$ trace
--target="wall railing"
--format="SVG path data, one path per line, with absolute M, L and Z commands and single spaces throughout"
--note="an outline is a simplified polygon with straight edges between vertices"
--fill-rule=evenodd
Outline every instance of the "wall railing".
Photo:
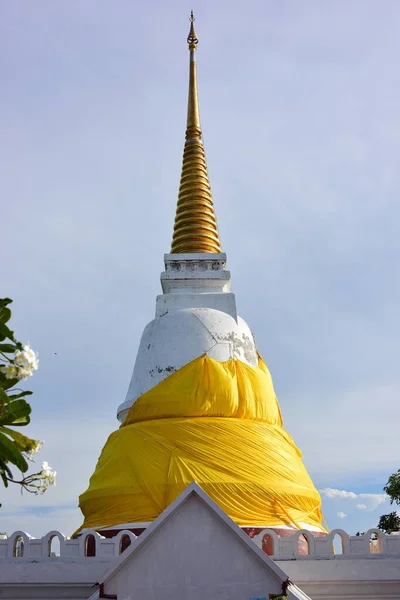
M 351 536 L 341 529 L 335 529 L 325 536 L 315 536 L 308 530 L 299 530 L 291 536 L 281 537 L 272 530 L 266 529 L 256 535 L 253 540 L 262 550 L 268 546 L 268 554 L 275 560 L 346 559 L 365 558 L 376 560 L 386 557 L 400 558 L 400 534 L 392 534 L 388 535 L 377 529 L 371 529 L 359 536 Z M 27 532 L 17 531 L 8 537 L 0 538 L 0 562 L 15 561 L 63 561 L 74 562 L 85 560 L 108 562 L 120 554 L 138 538 L 129 530 L 120 531 L 114 538 L 106 538 L 93 530 L 86 530 L 85 534 L 76 539 L 70 539 L 58 531 L 53 530 L 41 538 L 33 538 Z

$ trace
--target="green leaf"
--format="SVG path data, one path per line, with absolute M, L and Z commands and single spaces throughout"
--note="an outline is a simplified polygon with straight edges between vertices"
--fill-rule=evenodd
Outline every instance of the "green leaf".
M 20 400 L 15 400 L 10 403 L 6 405 L 5 409 L 4 414 L 1 419 L 1 425 L 7 425 L 20 426 L 27 425 L 30 421 L 29 415 L 30 415 L 32 409 L 29 403 L 22 399 L 18 399 Z
M 26 400 L 22 399 L 17 399 L 19 400 L 13 400 L 8 406 L 8 410 L 18 417 L 21 416 L 29 415 L 31 412 L 31 406 Z
M 1 386 L 0 387 L 0 401 L 6 404 L 8 404 L 10 400 L 10 398 L 5 392 Z
M 37 441 L 26 436 L 8 427 L 4 427 L 0 426 L 0 432 L 5 434 L 12 438 L 15 442 L 17 446 L 20 451 L 28 452 L 37 446 Z
M 14 337 L 14 332 L 8 328 L 8 326 L 3 323 L 0 322 L 0 340 L 2 340 L 6 338 L 9 339 L 14 342 L 17 343 Z
M 12 477 L 12 473 L 9 467 L 5 461 L 0 457 L 0 469 L 5 471 L 6 473 L 9 477 Z
M 1 298 L 0 301 L 0 307 L 4 307 L 12 303 L 12 299 L 8 298 Z
M 11 423 L 6 423 L 4 424 L 11 425 L 14 427 L 20 427 L 29 425 L 31 421 L 30 416 L 26 415 L 28 416 L 21 417 L 17 419 L 16 419 Z
M 4 323 L 8 322 L 11 317 L 11 310 L 6 306 L 11 303 L 12 303 L 12 300 L 8 298 L 4 298 L 6 299 L 0 299 L 0 323 L 6 324 Z
M 10 462 L 20 469 L 21 472 L 26 472 L 28 469 L 28 464 L 21 452 L 16 446 L 15 442 L 11 441 L 7 436 L 0 432 L 0 457 L 9 462 Z
M 11 388 L 18 383 L 19 380 L 15 378 L 16 379 L 10 379 L 6 378 L 5 374 L 1 372 L 0 373 L 0 386 L 3 390 L 7 390 Z
M 23 391 L 23 392 L 16 394 L 8 396 L 9 400 L 15 400 L 19 398 L 23 398 L 25 396 L 31 395 L 34 393 L 31 391 Z
M 5 307 L 0 307 L 0 322 L 4 324 L 8 322 L 10 320 L 11 316 L 11 310 Z
M 0 458 L 0 469 L 1 473 L 0 473 L 5 487 L 8 487 L 8 482 L 7 478 L 12 479 L 13 479 L 13 475 L 12 472 L 8 466 L 5 461 Z
M 17 348 L 18 347 L 14 344 L 0 344 L 0 351 L 4 353 L 11 353 L 13 354 Z
M 0 403 L 6 404 L 7 405 L 16 400 L 25 398 L 25 397 L 33 394 L 33 392 L 27 390 L 16 394 L 8 395 L 4 390 L 0 383 Z

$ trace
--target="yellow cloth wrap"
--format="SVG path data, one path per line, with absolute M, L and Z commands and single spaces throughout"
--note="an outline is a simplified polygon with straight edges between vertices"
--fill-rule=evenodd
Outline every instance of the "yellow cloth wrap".
M 321 499 L 302 462 L 300 453 L 289 434 L 282 428 L 282 420 L 270 373 L 261 358 L 256 369 L 234 359 L 221 363 L 204 355 L 186 365 L 137 399 L 131 408 L 121 428 L 111 434 L 104 447 L 87 491 L 80 496 L 80 507 L 85 517 L 82 527 L 97 528 L 125 523 L 153 521 L 192 481 L 196 481 L 236 523 L 242 526 L 279 526 L 303 523 L 322 528 Z

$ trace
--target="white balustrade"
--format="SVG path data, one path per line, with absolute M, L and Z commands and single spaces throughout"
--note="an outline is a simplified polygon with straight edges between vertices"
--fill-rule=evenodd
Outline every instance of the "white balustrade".
M 252 539 L 261 549 L 267 540 L 274 551 L 271 556 L 274 560 L 309 560 L 363 558 L 377 559 L 384 557 L 400 558 L 400 534 L 392 534 L 388 535 L 377 529 L 371 529 L 359 536 L 351 536 L 341 529 L 336 529 L 324 536 L 315 536 L 312 532 L 305 530 L 298 530 L 292 536 L 280 537 L 274 530 L 264 529 Z M 123 530 L 112 538 L 106 538 L 94 530 L 87 530 L 78 539 L 70 539 L 54 529 L 41 538 L 37 539 L 22 531 L 16 531 L 11 536 L 0 538 L 0 562 L 21 561 L 54 561 L 79 562 L 83 560 L 108 562 L 120 554 L 123 550 L 137 539 L 131 531 Z M 52 549 L 55 539 L 60 549 L 56 552 Z M 335 541 L 335 537 L 339 543 L 340 549 Z
M 41 538 L 37 539 L 22 531 L 16 531 L 11 536 L 0 538 L 0 562 L 9 561 L 66 561 L 71 562 L 85 560 L 107 561 L 117 556 L 122 552 L 122 548 L 131 544 L 137 538 L 131 531 L 123 530 L 117 536 L 107 539 L 94 530 L 87 530 L 83 535 L 76 539 L 70 539 L 60 532 L 55 530 L 49 532 Z M 54 539 L 58 539 L 59 549 L 58 553 L 52 549 Z
M 299 560 L 365 558 L 375 559 L 385 557 L 400 557 L 400 535 L 395 533 L 388 535 L 379 530 L 374 528 L 359 536 L 351 536 L 341 529 L 336 529 L 323 536 L 315 536 L 312 532 L 305 530 L 298 530 L 292 536 L 280 537 L 273 530 L 265 529 L 255 536 L 252 540 L 262 549 L 268 536 L 273 549 L 271 556 L 274 560 Z M 339 552 L 335 541 L 335 536 L 341 547 Z M 306 549 L 307 553 L 303 554 Z

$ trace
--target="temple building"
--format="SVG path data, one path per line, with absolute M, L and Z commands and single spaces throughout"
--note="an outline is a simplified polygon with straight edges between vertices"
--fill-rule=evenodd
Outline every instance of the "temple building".
M 196 72 L 197 37 L 192 13 L 188 38 L 189 58 L 189 86 L 187 120 L 181 177 L 170 253 L 164 256 L 165 269 L 161 276 L 162 293 L 156 298 L 155 317 L 144 329 L 126 398 L 117 409 L 119 426 L 107 439 L 86 491 L 78 498 L 83 517 L 82 526 L 69 537 L 53 530 L 37 540 L 22 530 L 0 540 L 0 599 L 90 599 L 111 598 L 121 600 L 249 600 L 286 599 L 318 600 L 373 599 L 400 600 L 400 536 L 373 529 L 354 537 L 341 530 L 328 531 L 321 510 L 321 498 L 305 468 L 301 454 L 284 425 L 269 369 L 257 350 L 251 329 L 237 313 L 235 296 L 231 289 L 227 260 L 221 244 L 209 180 L 200 122 Z

